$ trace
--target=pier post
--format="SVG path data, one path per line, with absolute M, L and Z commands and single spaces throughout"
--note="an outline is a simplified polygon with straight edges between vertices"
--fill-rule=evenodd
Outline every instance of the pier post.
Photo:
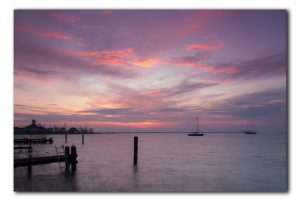
M 31 176 L 32 170 L 31 160 L 32 156 L 30 152 L 29 155 L 29 165 L 27 166 L 28 176 Z
M 65 133 L 65 145 L 67 142 L 67 133 Z
M 82 132 L 82 144 L 84 144 L 84 134 Z
M 51 136 L 49 139 L 49 144 L 53 144 L 53 140 Z
M 66 156 L 65 164 L 65 168 L 66 170 L 64 171 L 69 172 L 69 163 L 68 159 L 69 161 L 70 152 L 70 148 L 71 147 L 67 146 L 65 148 L 65 158 Z
M 138 161 L 138 137 L 136 136 L 134 136 L 134 156 L 133 160 L 134 166 L 136 166 Z
M 76 159 L 77 159 L 77 154 L 76 147 L 77 146 L 73 145 L 71 147 L 71 153 L 70 158 L 71 168 L 72 172 L 75 172 L 76 170 L 77 163 L 78 163 Z

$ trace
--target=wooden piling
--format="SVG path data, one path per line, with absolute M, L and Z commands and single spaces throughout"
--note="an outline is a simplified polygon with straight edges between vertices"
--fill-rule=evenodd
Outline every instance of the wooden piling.
M 67 132 L 65 135 L 65 145 L 67 142 Z
M 31 176 L 32 171 L 32 167 L 31 160 L 32 156 L 30 152 L 29 157 L 29 163 L 27 167 L 28 175 Z
M 134 156 L 133 160 L 134 166 L 137 166 L 138 158 L 138 137 L 136 136 L 134 136 Z
M 84 144 L 84 134 L 82 134 L 82 144 Z
M 70 158 L 71 168 L 72 172 L 75 172 L 76 170 L 77 163 L 78 163 L 76 159 L 77 159 L 77 154 L 76 147 L 77 146 L 73 145 L 71 147 L 71 154 L 69 158 Z
M 53 144 L 53 140 L 51 136 L 49 139 L 49 144 Z
M 70 155 L 70 148 L 71 147 L 67 146 L 65 148 L 65 158 L 66 156 L 65 165 L 65 171 L 68 172 L 69 171 L 69 167 L 70 163 L 69 163 L 68 159 Z

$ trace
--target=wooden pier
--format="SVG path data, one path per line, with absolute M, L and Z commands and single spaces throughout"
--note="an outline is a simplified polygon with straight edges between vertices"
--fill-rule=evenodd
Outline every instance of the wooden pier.
M 32 146 L 18 146 L 13 148 L 16 150 L 19 150 L 21 153 L 23 149 L 26 150 L 27 148 L 28 152 L 32 152 Z
M 14 139 L 14 143 L 17 144 L 45 144 L 50 143 L 48 144 L 53 144 L 53 139 L 50 137 L 49 139 L 45 138 L 37 139 L 23 138 L 25 139 Z
M 30 153 L 28 158 L 16 159 L 14 161 L 14 168 L 21 167 L 28 167 L 28 171 L 32 172 L 31 171 L 31 166 L 34 165 L 38 165 L 54 163 L 59 163 L 63 162 L 65 163 L 66 171 L 68 171 L 70 166 L 71 166 L 72 173 L 73 172 L 75 172 L 78 161 L 77 160 L 77 153 L 76 148 L 73 144 L 71 147 L 71 155 L 70 152 L 70 147 L 65 147 L 65 154 L 61 155 L 48 156 L 42 157 L 31 157 L 31 155 Z
M 14 161 L 14 167 L 25 167 L 31 165 L 39 165 L 52 163 L 61 162 L 65 162 L 67 158 L 66 159 L 65 155 L 60 155 L 62 156 L 55 156 L 37 157 L 28 158 L 16 159 Z

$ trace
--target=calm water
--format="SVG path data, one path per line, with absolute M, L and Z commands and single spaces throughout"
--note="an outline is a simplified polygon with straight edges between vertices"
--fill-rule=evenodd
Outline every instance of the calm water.
M 68 136 L 68 145 L 76 144 L 79 163 L 75 174 L 60 173 L 58 163 L 46 165 L 33 166 L 32 176 L 29 178 L 27 174 L 27 168 L 14 168 L 14 191 L 59 191 L 120 192 L 126 191 L 133 192 L 183 192 L 223 192 L 232 191 L 236 192 L 261 191 L 265 192 L 272 191 L 286 191 L 286 142 L 285 137 L 276 135 L 274 136 L 260 133 L 256 135 L 234 134 L 211 134 L 201 137 L 189 137 L 185 134 L 139 134 L 139 153 L 138 168 L 133 168 L 133 134 L 89 135 L 85 137 L 85 144 L 81 146 L 81 135 Z M 54 140 L 54 145 L 34 145 L 34 156 L 55 155 L 55 145 L 64 145 L 64 135 L 51 136 Z M 15 157 L 23 157 L 24 153 L 15 153 Z

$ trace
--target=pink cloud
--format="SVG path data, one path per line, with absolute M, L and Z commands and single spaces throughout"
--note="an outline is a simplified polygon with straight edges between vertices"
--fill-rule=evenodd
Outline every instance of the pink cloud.
M 239 126 L 244 127 L 249 124 L 249 119 L 234 118 L 232 117 L 228 118 L 224 117 L 221 119 L 216 118 L 209 120 L 211 119 L 203 119 L 201 120 L 201 124 L 206 125 L 207 127 L 211 127 L 228 126 Z M 256 125 L 263 125 L 263 122 L 258 120 L 254 121 L 251 122 L 255 124 Z
M 77 17 L 66 12 L 58 11 L 56 12 L 49 12 L 49 15 L 58 21 L 64 22 L 64 23 L 77 28 L 86 29 L 93 29 L 96 27 L 89 25 L 80 23 L 81 19 Z
M 32 33 L 40 37 L 54 38 L 64 40 L 70 40 L 71 38 L 71 36 L 54 31 L 50 30 L 44 30 L 38 29 L 28 25 L 20 25 L 19 24 L 18 29 L 24 32 Z
M 203 69 L 212 73 L 217 74 L 221 73 L 230 74 L 234 74 L 240 71 L 239 70 L 236 66 L 231 65 L 225 66 L 216 66 L 208 64 L 202 64 L 198 58 L 191 56 L 192 57 L 186 56 L 188 57 L 181 57 L 173 58 L 166 61 L 170 64 L 171 64 L 184 67 L 189 67 Z
M 58 39 L 69 40 L 70 38 L 70 36 L 56 32 L 52 31 L 44 31 L 46 32 L 41 32 L 39 35 L 43 37 L 57 38 Z
M 187 35 L 192 33 L 193 32 L 201 29 L 202 27 L 202 20 L 196 21 L 193 19 L 188 19 L 180 26 L 182 27 L 178 27 L 175 31 L 174 29 L 175 36 L 179 37 L 183 37 Z
M 222 79 L 218 80 L 218 83 L 222 84 L 226 84 L 231 83 L 235 80 L 233 79 Z
M 73 15 L 69 14 L 65 12 L 50 12 L 49 15 L 58 20 L 62 21 L 66 23 L 73 24 L 78 22 L 79 20 L 79 18 L 78 18 Z
M 73 56 L 78 56 L 91 59 L 92 64 L 97 65 L 102 65 L 100 64 L 108 65 L 127 66 L 132 64 L 137 67 L 145 68 L 149 68 L 157 64 L 167 63 L 164 60 L 158 57 L 146 58 L 141 58 L 136 54 L 135 50 L 131 48 L 130 48 L 125 49 L 108 51 L 107 50 L 95 51 L 89 51 L 67 50 L 62 50 L 66 53 Z
M 155 128 L 169 126 L 176 124 L 172 122 L 168 122 L 150 121 L 143 121 L 141 122 L 90 122 L 94 125 L 92 126 L 106 126 L 123 127 L 141 128 Z
M 228 74 L 234 74 L 240 71 L 239 70 L 236 66 L 218 66 L 220 67 L 209 65 L 199 65 L 198 67 L 209 71 L 215 74 L 223 73 Z
M 101 13 L 107 15 L 113 14 L 114 11 L 112 10 L 102 10 Z
M 182 37 L 190 34 L 196 31 L 202 30 L 203 29 L 215 18 L 225 14 L 226 13 L 220 10 L 218 11 L 209 10 L 207 11 L 200 11 L 188 16 L 182 20 L 184 21 L 178 22 L 178 26 L 176 30 L 174 30 L 175 35 Z M 188 10 L 184 11 L 184 10 L 180 12 L 189 12 Z
M 234 74 L 240 71 L 236 66 L 231 65 L 225 66 L 217 66 L 206 64 L 201 64 L 200 59 L 194 56 L 179 57 L 171 58 L 165 58 L 156 56 L 147 58 L 144 58 L 137 54 L 137 52 L 132 48 L 125 48 L 127 49 L 113 50 L 109 50 L 111 51 L 105 50 L 60 50 L 68 55 L 81 57 L 84 59 L 89 59 L 92 65 L 111 65 L 128 67 L 134 65 L 132 66 L 143 68 L 149 68 L 159 64 L 163 65 L 168 64 L 175 65 L 183 67 L 189 67 L 203 69 L 212 73 L 217 74 L 221 73 L 230 74 Z M 207 48 L 214 48 L 212 47 L 208 47 L 204 46 Z
M 135 66 L 142 67 L 146 68 L 151 67 L 154 65 L 164 63 L 160 58 L 151 58 L 149 59 L 138 59 L 133 61 L 133 63 Z
M 217 50 L 223 47 L 224 46 L 223 43 L 219 42 L 220 43 L 211 43 L 213 44 L 205 43 L 191 44 L 187 45 L 185 49 L 190 51 L 193 50 L 197 49 L 208 50 Z
M 174 126 L 179 123 L 175 122 L 171 122 L 157 121 L 147 121 L 149 120 L 143 121 L 134 121 L 130 122 L 114 121 L 83 121 L 76 121 L 72 120 L 74 121 L 68 121 L 68 124 L 74 126 L 79 127 L 83 125 L 90 127 L 112 127 L 117 128 L 115 127 L 124 128 L 161 128 L 167 126 Z M 53 122 L 53 121 L 50 123 L 59 124 L 57 125 L 62 124 L 65 122 L 61 121 Z
M 62 50 L 66 53 L 73 56 L 80 56 L 84 58 L 88 58 L 91 59 L 92 64 L 96 65 L 107 64 L 114 65 L 118 65 L 122 66 L 128 63 L 129 59 L 133 57 L 132 53 L 134 53 L 134 50 L 132 48 L 128 48 L 126 49 L 110 51 L 88 51 L 68 50 L 66 51 Z

